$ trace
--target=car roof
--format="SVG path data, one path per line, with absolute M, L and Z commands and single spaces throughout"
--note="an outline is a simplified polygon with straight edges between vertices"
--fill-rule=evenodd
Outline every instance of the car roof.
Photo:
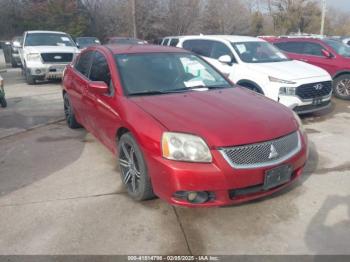
M 189 53 L 189 52 L 183 49 L 178 48 L 174 47 L 161 46 L 157 45 L 107 45 L 103 46 L 109 49 L 113 54 L 122 54 L 143 53 L 168 53 L 166 52 L 175 53 Z
M 297 42 L 295 41 L 304 42 L 322 42 L 324 39 L 308 37 L 279 37 L 275 38 L 269 39 L 269 41 L 274 42 L 286 42 L 290 41 Z
M 49 31 L 37 30 L 33 30 L 31 31 L 27 31 L 27 33 L 48 33 L 63 34 L 67 34 L 67 33 L 59 31 Z
M 247 36 L 233 35 L 192 35 L 190 36 L 182 36 L 181 38 L 185 40 L 188 39 L 197 38 L 195 39 L 202 38 L 200 39 L 218 40 L 225 40 L 231 42 L 257 42 L 255 41 L 265 42 L 265 40 L 259 38 Z

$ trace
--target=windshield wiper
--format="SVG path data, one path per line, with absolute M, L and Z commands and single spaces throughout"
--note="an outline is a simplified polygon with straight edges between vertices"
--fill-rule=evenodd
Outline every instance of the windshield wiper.
M 162 91 L 160 90 L 154 90 L 139 92 L 129 94 L 129 96 L 135 96 L 152 95 L 170 94 L 172 93 L 180 93 L 185 92 L 190 90 L 187 88 L 182 88 L 184 89 L 167 90 Z
M 197 85 L 199 86 L 195 86 L 188 88 L 189 90 L 204 89 L 212 90 L 213 89 L 219 89 L 228 88 L 231 86 L 223 85 L 211 85 L 207 86 L 203 85 Z

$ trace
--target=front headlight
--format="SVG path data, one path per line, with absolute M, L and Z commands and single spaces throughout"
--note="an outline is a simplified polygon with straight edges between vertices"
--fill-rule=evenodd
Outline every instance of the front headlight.
M 279 79 L 271 76 L 270 76 L 268 77 L 270 82 L 273 82 L 285 84 L 295 84 L 297 83 L 292 81 Z
M 282 95 L 286 95 L 295 96 L 296 94 L 296 88 L 294 87 L 281 87 L 279 90 L 279 94 Z
M 40 61 L 41 58 L 39 53 L 30 53 L 28 54 L 27 55 L 27 60 L 30 61 Z
M 163 157 L 172 160 L 181 161 L 210 163 L 212 160 L 212 156 L 209 149 L 207 145 L 203 139 L 197 136 L 188 134 L 168 132 L 164 132 L 162 139 L 162 151 Z

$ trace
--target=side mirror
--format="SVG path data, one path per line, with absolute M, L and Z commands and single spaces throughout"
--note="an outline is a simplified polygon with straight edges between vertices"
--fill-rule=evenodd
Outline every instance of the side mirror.
M 322 54 L 327 58 L 332 58 L 333 57 L 332 53 L 331 53 L 328 51 L 324 49 L 322 49 Z
M 14 41 L 13 44 L 14 47 L 19 48 L 21 47 L 21 43 L 17 41 Z
M 228 55 L 224 55 L 220 57 L 219 57 L 218 61 L 225 64 L 231 64 L 232 62 L 232 58 Z
M 89 92 L 100 95 L 108 94 L 109 90 L 109 89 L 106 83 L 101 81 L 93 81 L 89 83 L 88 88 Z

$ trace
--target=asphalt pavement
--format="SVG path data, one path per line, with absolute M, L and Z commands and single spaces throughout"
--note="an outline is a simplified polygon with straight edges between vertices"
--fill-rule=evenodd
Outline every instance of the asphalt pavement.
M 344 254 L 350 254 L 350 124 L 350 102 L 333 99 L 333 107 L 328 112 L 302 117 L 310 140 L 310 159 L 302 179 L 291 187 L 271 197 L 243 205 L 220 208 L 194 209 L 173 207 L 158 199 L 139 203 L 130 199 L 123 188 L 114 156 L 91 135 L 83 129 L 69 130 L 63 120 L 63 109 L 60 83 L 49 82 L 31 86 L 27 85 L 19 69 L 10 69 L 3 75 L 9 104 L 7 109 L 0 109 L 0 255 L 19 254 L 181 254 Z

